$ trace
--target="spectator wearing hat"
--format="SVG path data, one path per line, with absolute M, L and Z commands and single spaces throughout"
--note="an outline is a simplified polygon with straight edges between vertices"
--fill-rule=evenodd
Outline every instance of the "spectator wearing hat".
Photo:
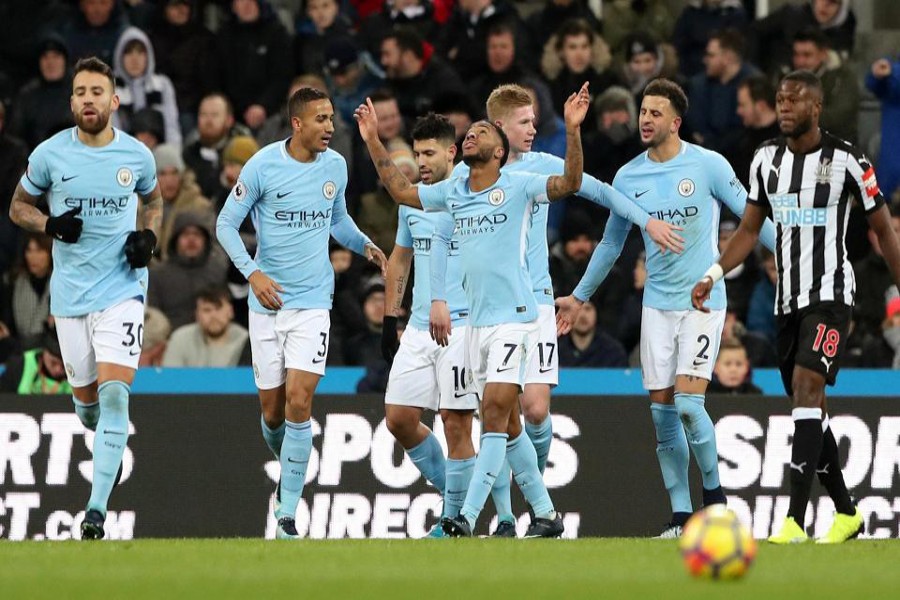
M 203 288 L 225 287 L 229 260 L 214 246 L 212 234 L 213 221 L 208 214 L 189 211 L 184 211 L 175 218 L 165 260 L 151 263 L 147 304 L 160 309 L 166 316 L 174 329 L 194 321 L 195 297 Z
M 597 237 L 590 218 L 583 210 L 573 209 L 566 212 L 565 219 L 560 230 L 559 241 L 552 246 L 550 252 L 550 272 L 554 290 L 554 297 L 566 296 L 572 293 L 586 270 L 592 254 L 597 245 Z M 624 299 L 630 287 L 619 266 L 614 266 L 594 296 L 598 310 L 597 321 L 603 330 L 608 332 L 617 331 L 618 316 Z
M 559 367 L 600 368 L 620 368 L 628 366 L 626 352 L 621 343 L 598 326 L 598 313 L 595 305 L 591 302 L 585 302 L 578 314 L 569 333 L 559 338 Z
M 895 194 L 900 188 L 900 57 L 880 58 L 873 62 L 869 72 L 866 76 L 866 86 L 882 103 L 880 151 L 878 155 L 878 179 L 879 185 L 885 196 L 897 203 Z
M 274 114 L 281 105 L 293 71 L 293 63 L 290 37 L 266 0 L 236 0 L 231 3 L 232 17 L 218 30 L 216 54 L 218 58 L 220 88 L 234 104 L 236 116 L 252 130 L 258 129 L 269 115 Z
M 185 163 L 195 174 L 204 196 L 214 199 L 220 190 L 221 154 L 229 140 L 236 135 L 250 135 L 249 129 L 235 122 L 231 102 L 222 93 L 212 93 L 203 98 L 198 109 L 197 128 L 188 138 L 183 154 Z
M 256 138 L 261 147 L 276 142 L 282 142 L 291 137 L 293 129 L 288 113 L 287 102 L 300 88 L 313 88 L 327 93 L 327 88 L 325 82 L 320 76 L 312 74 L 305 74 L 294 78 L 289 89 L 285 106 L 275 114 L 269 117 L 259 131 Z M 350 129 L 340 113 L 336 112 L 333 120 L 334 130 L 328 147 L 340 154 L 346 159 L 348 171 L 352 170 L 353 161 L 352 140 Z
M 234 322 L 234 311 L 227 289 L 214 287 L 200 290 L 196 295 L 195 303 L 194 322 L 179 327 L 172 334 L 167 344 L 162 363 L 164 367 L 230 367 L 237 366 L 245 348 L 249 343 L 249 334 L 247 329 Z
M 165 125 L 163 116 L 157 109 L 146 107 L 135 112 L 130 118 L 130 133 L 152 151 L 165 141 Z
M 415 31 L 422 39 L 429 40 L 435 39 L 438 25 L 435 19 L 433 2 L 426 0 L 385 0 L 382 9 L 364 19 L 359 28 L 359 38 L 363 49 L 374 57 L 380 53 L 381 42 L 393 29 L 400 27 Z
M 0 392 L 10 392 L 22 395 L 57 394 L 71 394 L 72 390 L 67 381 L 66 371 L 55 329 L 47 327 L 41 337 L 41 344 L 22 353 L 14 356 L 7 361 L 5 370 L 0 377 Z
M 628 35 L 623 41 L 624 47 L 624 55 L 623 78 L 635 98 L 637 107 L 641 105 L 643 90 L 650 81 L 658 77 L 665 77 L 673 80 L 682 85 L 686 82 L 678 73 L 678 62 L 676 53 L 671 45 L 659 42 L 650 34 L 640 30 Z
M 329 42 L 324 51 L 324 69 L 333 103 L 336 111 L 347 124 L 353 122 L 353 113 L 373 91 L 383 85 L 383 79 L 377 72 L 368 55 L 362 55 L 351 37 L 340 37 Z
M 53 134 L 74 124 L 70 102 L 72 92 L 71 75 L 67 64 L 69 52 L 62 37 L 52 32 L 40 40 L 37 49 L 39 76 L 27 83 L 18 93 L 15 104 L 16 108 L 11 116 L 10 131 L 25 142 L 29 148 L 33 148 Z M 12 197 L 4 193 L 4 198 Z
M 371 363 L 382 361 L 380 350 L 384 315 L 384 284 L 380 276 L 375 276 L 365 285 L 360 303 L 365 320 L 365 329 L 346 339 L 343 353 L 346 364 L 353 366 L 365 366 Z
M 433 47 L 424 41 L 414 32 L 400 29 L 392 32 L 382 41 L 380 59 L 386 75 L 386 84 L 392 91 L 397 100 L 401 113 L 406 120 L 410 121 L 431 111 L 435 99 L 446 93 L 457 92 L 465 92 L 465 86 L 457 73 L 439 57 L 435 55 Z
M 487 67 L 487 44 L 488 32 L 499 23 L 505 23 L 512 27 L 517 46 L 520 50 L 520 59 L 525 66 L 532 67 L 536 66 L 536 57 L 528 54 L 531 47 L 526 27 L 515 7 L 505 0 L 460 0 L 447 24 L 439 30 L 437 48 L 440 55 L 448 60 L 453 68 L 465 81 L 469 81 L 483 73 Z
M 254 137 L 240 135 L 230 139 L 223 150 L 222 157 L 222 167 L 219 190 L 215 198 L 216 211 L 218 212 L 224 204 L 229 193 L 236 184 L 242 168 L 260 148 Z
M 322 74 L 325 66 L 325 49 L 331 41 L 351 35 L 352 31 L 352 24 L 340 11 L 338 0 L 305 0 L 305 18 L 298 20 L 296 35 L 294 39 L 294 61 L 296 70 L 301 73 Z
M 744 32 L 748 23 L 747 15 L 741 0 L 690 0 L 677 19 L 671 39 L 678 54 L 680 71 L 685 77 L 690 78 L 704 71 L 705 55 L 711 35 L 715 32 L 731 28 Z
M 609 48 L 601 36 L 593 29 L 588 21 L 581 19 L 574 19 L 563 23 L 550 38 L 544 47 L 542 70 L 550 82 L 554 110 L 559 114 L 563 113 L 565 100 L 587 80 L 592 97 L 596 98 L 610 87 L 621 83 L 619 77 L 610 67 L 612 59 Z M 597 117 L 591 105 L 582 126 L 582 134 L 586 136 L 596 130 Z
M 24 142 L 6 133 L 6 108 L 0 101 L 0 199 L 0 245 L 0 275 L 6 272 L 14 261 L 19 248 L 18 242 L 21 237 L 23 230 L 12 223 L 9 216 L 9 207 L 16 188 L 27 164 L 28 151 Z
M 168 254 L 169 245 L 175 220 L 183 212 L 192 211 L 202 214 L 211 219 L 213 215 L 213 206 L 210 200 L 204 197 L 191 171 L 187 170 L 178 147 L 170 144 L 158 145 L 153 152 L 156 164 L 158 181 L 163 201 L 163 217 L 159 238 L 160 258 L 165 259 Z
M 120 102 L 118 110 L 113 113 L 113 124 L 129 133 L 133 132 L 131 118 L 135 112 L 147 108 L 158 111 L 163 116 L 164 134 L 160 142 L 167 142 L 180 146 L 182 142 L 178 107 L 173 84 L 166 75 L 157 74 L 154 50 L 147 35 L 137 27 L 129 27 L 121 35 L 115 49 L 113 68 L 117 80 L 116 91 Z
M 156 56 L 156 71 L 169 77 L 174 87 L 182 132 L 191 131 L 196 125 L 196 116 L 199 104 L 205 93 L 215 88 L 216 74 L 212 68 L 215 37 L 201 22 L 196 0 L 162 0 L 160 9 L 162 14 L 150 31 L 150 38 Z
M 143 334 L 143 343 L 138 367 L 163 367 L 163 358 L 171 331 L 171 326 L 167 317 L 157 308 L 150 306 L 145 306 Z
M 70 59 L 73 63 L 82 58 L 96 56 L 109 65 L 113 64 L 114 51 L 118 39 L 129 23 L 123 7 L 124 3 L 117 0 L 79 0 L 78 9 L 62 27 L 62 33 L 70 52 Z
M 596 117 L 596 131 L 585 136 L 584 141 L 585 172 L 589 173 L 602 181 L 613 181 L 616 173 L 621 167 L 643 151 L 638 130 L 637 110 L 633 96 L 628 90 L 620 86 L 612 86 L 597 96 L 593 106 Z

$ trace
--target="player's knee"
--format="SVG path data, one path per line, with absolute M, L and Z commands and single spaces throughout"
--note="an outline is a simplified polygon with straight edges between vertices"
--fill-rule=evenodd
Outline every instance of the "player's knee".
M 526 422 L 532 425 L 539 425 L 545 421 L 549 415 L 549 402 L 546 402 L 542 399 L 526 403 L 523 402 L 522 409 L 522 413 Z
M 388 410 L 386 414 L 386 425 L 390 433 L 397 439 L 401 441 L 413 435 L 417 429 L 420 421 L 409 413 L 402 411 L 392 411 Z
M 482 407 L 482 420 L 485 431 L 492 432 L 506 432 L 508 427 L 507 425 L 509 418 L 509 410 L 497 404 L 491 403 L 485 403 Z
M 824 384 L 816 378 L 808 376 L 804 374 L 799 374 L 794 376 L 792 384 L 793 388 L 793 398 L 794 406 L 808 408 L 816 408 L 822 405 L 824 394 Z
M 110 413 L 127 413 L 130 389 L 128 385 L 120 381 L 109 381 L 99 385 L 99 397 L 101 404 L 101 410 Z
M 448 446 L 456 447 L 467 439 L 471 439 L 471 428 L 472 418 L 471 414 L 463 414 L 452 411 L 442 411 L 441 415 L 444 429 L 444 433 Z
M 280 427 L 284 424 L 285 418 L 283 410 L 276 414 L 275 411 L 267 412 L 264 408 L 263 413 L 263 420 L 266 426 L 270 429 L 276 429 Z
M 286 401 L 287 405 L 291 407 L 292 411 L 307 414 L 311 411 L 311 407 L 313 394 L 301 386 L 297 385 L 292 387 L 288 392 Z

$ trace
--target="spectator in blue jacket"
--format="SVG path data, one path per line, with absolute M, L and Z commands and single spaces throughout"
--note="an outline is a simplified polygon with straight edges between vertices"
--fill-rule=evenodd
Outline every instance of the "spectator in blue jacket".
M 765 247 L 762 251 L 760 270 L 760 277 L 751 294 L 748 309 L 746 326 L 748 330 L 765 336 L 773 345 L 776 341 L 777 328 L 773 308 L 775 303 L 777 276 L 777 269 L 774 254 Z
M 900 187 L 900 57 L 891 61 L 885 57 L 874 62 L 866 79 L 866 87 L 882 101 L 881 142 L 878 164 L 878 181 L 883 193 L 890 198 Z

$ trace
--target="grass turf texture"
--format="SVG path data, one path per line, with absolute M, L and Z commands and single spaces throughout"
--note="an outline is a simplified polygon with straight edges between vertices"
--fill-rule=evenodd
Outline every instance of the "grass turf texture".
M 744 580 L 733 582 L 697 581 L 686 575 L 675 542 L 639 539 L 534 540 L 349 540 L 282 542 L 245 540 L 144 540 L 129 542 L 0 542 L 0 596 L 4 598 L 125 598 L 132 600 L 143 598 L 278 598 L 478 598 L 663 598 L 667 599 L 738 598 L 862 598 L 895 597 L 900 586 L 900 541 L 861 540 L 834 547 L 801 546 L 777 547 L 761 543 L 756 563 Z

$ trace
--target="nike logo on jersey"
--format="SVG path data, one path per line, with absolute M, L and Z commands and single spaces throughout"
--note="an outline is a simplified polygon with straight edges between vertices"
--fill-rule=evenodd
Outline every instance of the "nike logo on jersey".
M 121 435 L 126 435 L 124 434 L 126 433 L 117 431 L 105 429 L 103 431 L 104 434 Z
M 292 191 L 287 191 L 285 192 L 278 192 L 276 195 L 277 198 L 280 199 L 292 193 Z
M 325 360 L 325 358 L 314 358 L 312 361 L 313 364 L 319 364 Z
M 708 363 L 707 362 L 706 360 L 701 360 L 695 359 L 693 362 L 693 366 L 696 367 L 701 366 Z
M 409 224 L 410 227 L 414 226 L 420 222 L 421 221 L 415 220 L 411 220 L 410 219 Z
M 510 366 L 504 368 L 498 367 L 496 370 L 497 373 L 499 373 L 511 370 L 514 368 L 517 368 L 514 366 Z
M 825 365 L 826 369 L 826 373 L 830 372 L 830 369 L 833 363 L 833 360 L 829 361 L 823 356 L 824 357 L 820 357 L 821 362 Z
M 551 367 L 549 368 L 539 368 L 539 373 L 541 373 L 541 374 L 549 372 L 553 370 L 553 368 Z
M 78 177 L 78 175 L 73 175 L 75 176 L 68 176 L 70 177 L 63 176 L 61 180 L 62 182 L 66 182 L 70 180 Z
M 287 459 L 289 463 L 298 464 L 307 464 L 308 462 L 308 460 L 304 461 L 294 460 L 292 458 L 288 457 Z
M 454 393 L 454 397 L 458 399 L 469 395 L 472 393 L 468 392 L 464 392 L 462 393 Z
M 142 350 L 138 349 L 137 351 L 129 350 L 129 356 L 136 356 L 140 354 Z
M 635 198 L 639 198 L 651 190 L 648 190 L 650 189 L 639 192 L 636 192 L 635 194 Z
M 807 464 L 805 461 L 799 464 L 799 465 L 792 462 L 790 463 L 790 467 L 792 470 L 796 470 L 802 474 L 804 473 L 804 469 Z

